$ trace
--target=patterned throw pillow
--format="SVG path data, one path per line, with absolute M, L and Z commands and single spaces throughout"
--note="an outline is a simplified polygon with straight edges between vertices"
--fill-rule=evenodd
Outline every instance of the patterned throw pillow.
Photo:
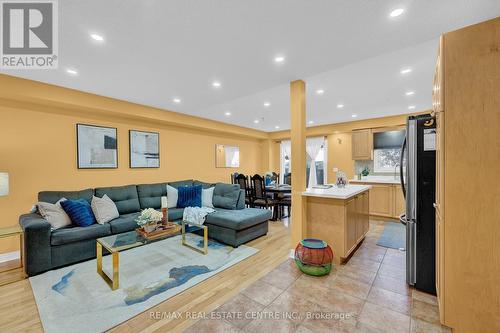
M 66 200 L 61 202 L 61 205 L 70 218 L 73 223 L 77 226 L 82 227 L 86 227 L 96 223 L 96 220 L 91 207 L 89 203 L 84 199 L 79 199 L 75 200 Z
M 192 186 L 182 186 L 178 188 L 178 195 L 177 206 L 178 208 L 193 207 L 201 207 L 202 203 L 202 185 L 196 185 Z

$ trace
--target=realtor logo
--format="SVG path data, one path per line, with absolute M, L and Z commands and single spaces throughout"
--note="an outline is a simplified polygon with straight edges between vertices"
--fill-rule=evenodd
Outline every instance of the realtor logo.
M 33 0 L 31 1 L 1 1 L 1 46 L 1 60 L 0 67 L 4 69 L 53 69 L 57 68 L 58 58 L 57 53 L 58 49 L 57 22 L 57 4 L 55 0 L 43 1 Z

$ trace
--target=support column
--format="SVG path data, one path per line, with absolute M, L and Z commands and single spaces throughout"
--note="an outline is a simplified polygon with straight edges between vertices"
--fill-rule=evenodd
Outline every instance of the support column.
M 305 200 L 301 194 L 306 188 L 306 92 L 305 82 L 301 80 L 297 80 L 290 83 L 291 127 L 291 145 L 292 203 L 291 228 L 291 248 L 294 249 L 299 241 L 306 237 Z

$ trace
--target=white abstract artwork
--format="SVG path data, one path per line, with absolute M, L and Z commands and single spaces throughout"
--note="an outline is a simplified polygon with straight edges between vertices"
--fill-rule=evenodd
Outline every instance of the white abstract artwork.
M 130 168 L 157 168 L 160 166 L 159 149 L 159 133 L 138 131 L 131 130 L 129 133 L 130 135 Z
M 103 168 L 117 168 L 117 132 L 116 128 L 104 127 L 80 124 L 77 124 L 77 146 L 78 168 L 82 169 Z

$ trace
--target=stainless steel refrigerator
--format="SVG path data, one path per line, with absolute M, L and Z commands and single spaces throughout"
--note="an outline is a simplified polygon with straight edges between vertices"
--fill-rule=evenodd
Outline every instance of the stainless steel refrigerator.
M 436 143 L 436 136 L 435 119 L 429 115 L 420 115 L 418 116 L 410 116 L 407 121 L 406 130 L 406 136 L 402 147 L 400 168 L 401 184 L 406 203 L 406 213 L 400 216 L 400 220 L 406 227 L 406 279 L 408 284 L 413 285 L 416 289 L 435 294 L 435 213 L 433 205 L 435 201 Z M 403 159 L 406 159 L 406 174 L 404 178 L 403 165 Z

